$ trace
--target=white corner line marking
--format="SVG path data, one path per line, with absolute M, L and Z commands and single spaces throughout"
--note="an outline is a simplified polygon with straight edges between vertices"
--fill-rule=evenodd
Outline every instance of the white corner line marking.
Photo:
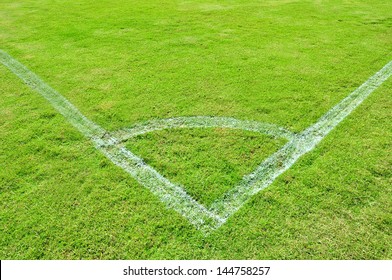
M 322 139 L 357 107 L 377 88 L 392 75 L 392 60 L 358 88 L 329 111 L 314 124 L 300 133 L 296 134 L 275 125 L 250 121 L 244 121 L 233 118 L 204 116 L 180 117 L 150 121 L 134 125 L 130 128 L 123 129 L 110 133 L 84 116 L 76 107 L 60 94 L 45 83 L 36 75 L 27 68 L 5 52 L 0 49 L 0 61 L 31 88 L 40 94 L 76 128 L 94 143 L 95 147 L 99 150 L 115 164 L 123 169 L 154 194 L 168 207 L 178 212 L 186 218 L 198 229 L 207 234 L 218 228 L 247 201 L 254 195 L 271 184 L 278 176 L 288 169 L 304 154 L 312 150 Z M 186 193 L 182 187 L 171 182 L 137 156 L 127 149 L 122 143 L 132 137 L 158 130 L 178 128 L 210 128 L 217 127 L 246 130 L 269 135 L 276 138 L 284 138 L 289 140 L 283 147 L 261 163 L 252 173 L 245 175 L 239 184 L 227 192 L 220 198 L 214 201 L 209 208 L 203 206 Z

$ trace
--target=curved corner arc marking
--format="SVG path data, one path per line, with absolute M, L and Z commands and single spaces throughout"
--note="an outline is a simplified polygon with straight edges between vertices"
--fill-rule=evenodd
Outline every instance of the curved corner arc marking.
M 284 138 L 290 141 L 296 137 L 294 133 L 284 128 L 273 124 L 254 121 L 236 119 L 231 117 L 209 116 L 186 116 L 184 117 L 177 117 L 162 119 L 156 119 L 144 122 L 138 123 L 129 128 L 121 129 L 111 133 L 115 138 L 122 142 L 134 137 L 148 133 L 168 129 L 178 129 L 201 128 L 224 128 L 242 130 L 256 132 L 274 137 L 275 138 Z

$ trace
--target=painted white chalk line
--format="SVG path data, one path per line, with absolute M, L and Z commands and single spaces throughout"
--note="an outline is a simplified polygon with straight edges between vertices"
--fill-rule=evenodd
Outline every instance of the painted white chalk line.
M 255 194 L 271 184 L 278 176 L 289 168 L 304 154 L 312 150 L 323 138 L 358 106 L 377 88 L 392 75 L 392 61 L 390 62 L 358 88 L 329 111 L 314 124 L 299 134 L 295 134 L 283 128 L 274 125 L 250 121 L 243 121 L 232 118 L 224 117 L 197 116 L 193 117 L 181 117 L 150 121 L 134 125 L 133 127 L 110 133 L 88 119 L 66 99 L 46 84 L 37 76 L 5 52 L 0 50 L 0 61 L 28 85 L 39 93 L 45 98 L 73 125 L 87 137 L 93 141 L 94 145 L 114 163 L 130 174 L 140 183 L 152 191 L 166 206 L 175 210 L 186 218 L 199 229 L 207 234 L 219 227 L 247 201 Z M 172 183 L 158 172 L 124 147 L 123 142 L 132 137 L 158 130 L 178 128 L 210 128 L 219 127 L 254 131 L 276 137 L 286 138 L 289 142 L 259 165 L 254 172 L 244 176 L 241 182 L 218 199 L 208 208 L 204 207 L 187 194 L 182 187 Z
M 114 138 L 110 133 L 86 118 L 79 110 L 60 94 L 45 83 L 36 75 L 4 51 L 0 50 L 0 61 L 31 88 L 39 93 L 75 127 L 84 135 L 88 138 L 91 139 L 95 146 L 115 164 L 119 166 L 134 177 L 140 183 L 152 191 L 168 207 L 176 211 L 185 217 L 193 224 L 204 232 L 208 231 L 212 228 L 217 227 L 224 222 L 219 216 L 215 215 L 193 199 L 179 186 L 175 185 L 165 178 L 150 166 L 144 163 L 143 160 L 132 153 L 123 146 L 118 139 Z
M 224 194 L 222 198 L 214 201 L 210 209 L 215 213 L 226 219 L 234 213 L 252 196 L 268 186 L 281 174 L 288 169 L 304 154 L 310 151 L 334 128 L 342 121 L 372 93 L 376 89 L 392 75 L 392 60 L 384 66 L 384 67 L 371 77 L 358 88 L 340 102 L 319 119 L 316 123 L 298 134 L 278 151 L 265 160 L 256 170 L 242 179 L 241 183 Z

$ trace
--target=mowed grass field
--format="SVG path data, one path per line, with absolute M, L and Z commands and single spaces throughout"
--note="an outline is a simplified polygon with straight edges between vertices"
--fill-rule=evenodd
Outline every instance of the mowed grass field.
M 60 1 L 38 0 L 15 1 L 1 0 L 0 5 L 0 48 L 12 55 L 68 99 L 87 117 L 109 131 L 131 126 L 136 122 L 181 116 L 221 116 L 276 124 L 295 132 L 303 131 L 392 59 L 392 2 L 387 0 L 295 1 L 208 0 L 190 1 Z M 168 208 L 147 189 L 102 154 L 41 96 L 27 86 L 4 66 L 0 64 L 0 259 L 392 259 L 392 79 L 388 80 L 334 130 L 312 151 L 301 158 L 266 189 L 254 196 L 220 228 L 208 235 L 204 235 L 179 214 Z M 252 132 L 212 128 L 163 130 L 139 136 L 128 141 L 127 147 L 172 181 L 183 186 L 200 203 L 207 205 L 235 185 L 267 157 L 283 145 L 283 141 Z

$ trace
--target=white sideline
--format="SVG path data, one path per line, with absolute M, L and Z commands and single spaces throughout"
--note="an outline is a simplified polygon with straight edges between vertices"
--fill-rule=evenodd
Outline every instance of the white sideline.
M 342 121 L 372 93 L 376 89 L 392 75 L 392 60 L 380 70 L 325 114 L 314 124 L 298 134 L 278 151 L 267 159 L 253 172 L 242 179 L 241 183 L 223 195 L 221 199 L 214 201 L 210 209 L 215 213 L 226 219 L 234 213 L 252 196 L 268 186 L 281 174 L 288 169 L 304 154 L 310 151 L 334 128 Z
M 85 117 L 79 110 L 60 94 L 45 83 L 35 74 L 5 52 L 0 49 L 0 61 L 31 88 L 39 93 L 77 129 L 94 143 L 95 147 L 108 157 L 113 163 L 122 168 L 157 196 L 167 207 L 177 211 L 203 232 L 207 234 L 218 228 L 248 200 L 255 194 L 268 186 L 281 174 L 288 169 L 304 154 L 312 150 L 322 139 L 357 107 L 376 89 L 392 75 L 392 60 L 358 88 L 329 111 L 314 124 L 297 135 L 276 125 L 249 121 L 243 121 L 226 117 L 213 117 L 205 116 L 181 117 L 158 120 L 137 124 L 129 128 L 110 133 Z M 177 128 L 209 128 L 211 127 L 220 127 L 253 131 L 276 137 L 286 138 L 289 142 L 259 165 L 252 173 L 244 176 L 240 183 L 212 203 L 211 207 L 207 208 L 200 204 L 187 194 L 181 186 L 175 185 L 141 159 L 125 148 L 122 142 L 132 137 L 158 130 Z
M 109 158 L 113 163 L 119 166 L 130 174 L 144 186 L 151 190 L 169 208 L 173 209 L 185 217 L 198 228 L 205 232 L 223 223 L 222 219 L 214 214 L 198 203 L 191 197 L 179 186 L 175 185 L 161 175 L 154 169 L 143 162 L 143 160 L 132 153 L 121 145 L 119 140 L 111 136 L 111 134 L 85 117 L 79 110 L 60 94 L 45 83 L 36 75 L 27 68 L 5 52 L 0 49 L 0 61 L 31 88 L 39 93 L 75 127 L 84 135 L 88 138 L 92 140 L 96 148 Z

